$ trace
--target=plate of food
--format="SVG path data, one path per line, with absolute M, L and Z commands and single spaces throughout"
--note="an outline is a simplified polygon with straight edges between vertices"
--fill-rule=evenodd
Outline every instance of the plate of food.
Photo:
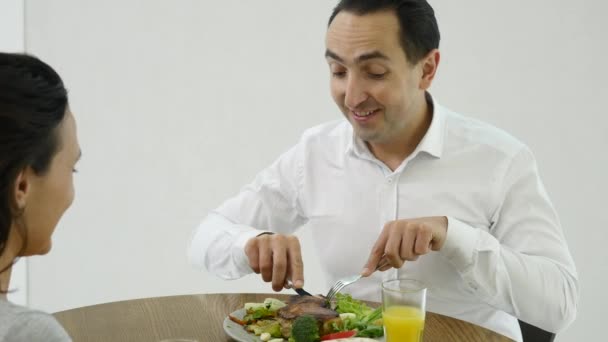
M 284 302 L 274 298 L 266 298 L 263 303 L 248 303 L 229 314 L 223 322 L 223 328 L 230 337 L 239 342 L 254 342 L 258 341 L 285 342 L 350 341 L 384 341 L 381 308 L 374 309 L 346 294 L 338 294 L 334 309 L 330 308 L 325 298 L 316 296 L 292 296 Z

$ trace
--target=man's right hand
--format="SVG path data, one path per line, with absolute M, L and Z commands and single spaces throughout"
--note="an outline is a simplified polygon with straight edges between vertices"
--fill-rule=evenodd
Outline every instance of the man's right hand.
M 248 258 L 250 266 L 256 274 L 262 274 L 262 279 L 266 282 L 272 282 L 272 289 L 277 292 L 282 290 L 287 281 L 291 280 L 295 288 L 302 288 L 304 284 L 303 267 L 300 244 L 298 238 L 292 235 L 274 234 L 263 234 L 250 239 L 245 246 L 245 252 Z

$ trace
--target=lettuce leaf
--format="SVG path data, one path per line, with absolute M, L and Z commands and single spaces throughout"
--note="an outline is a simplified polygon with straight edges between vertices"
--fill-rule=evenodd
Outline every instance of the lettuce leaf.
M 353 299 L 351 295 L 339 293 L 336 295 L 337 301 L 336 311 L 339 313 L 353 313 L 357 316 L 357 320 L 361 320 L 365 317 L 372 313 L 374 310 L 369 307 L 364 303 L 358 300 Z
M 379 337 L 383 336 L 383 327 L 380 322 L 382 318 L 382 306 L 375 309 L 371 308 L 361 301 L 353 299 L 351 295 L 347 294 L 338 293 L 336 297 L 337 301 L 336 310 L 339 313 L 351 313 L 355 315 L 355 318 L 345 319 L 341 331 L 345 331 L 354 329 L 358 330 L 357 336 L 362 337 Z

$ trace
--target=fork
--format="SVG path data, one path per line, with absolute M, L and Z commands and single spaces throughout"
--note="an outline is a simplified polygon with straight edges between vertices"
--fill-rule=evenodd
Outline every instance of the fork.
M 340 279 L 331 287 L 325 299 L 330 303 L 334 297 L 345 287 L 357 281 L 363 277 L 360 274 Z M 379 263 L 375 270 L 376 271 L 384 267 L 389 265 L 389 261 L 384 257 Z

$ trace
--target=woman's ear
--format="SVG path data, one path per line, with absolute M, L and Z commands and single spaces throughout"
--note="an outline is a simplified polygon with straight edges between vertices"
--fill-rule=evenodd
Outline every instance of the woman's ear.
M 32 176 L 34 175 L 33 171 L 30 167 L 26 167 L 19 172 L 15 180 L 14 187 L 14 202 L 16 206 L 15 210 L 22 211 L 26 206 L 27 200 L 31 192 L 32 184 Z

